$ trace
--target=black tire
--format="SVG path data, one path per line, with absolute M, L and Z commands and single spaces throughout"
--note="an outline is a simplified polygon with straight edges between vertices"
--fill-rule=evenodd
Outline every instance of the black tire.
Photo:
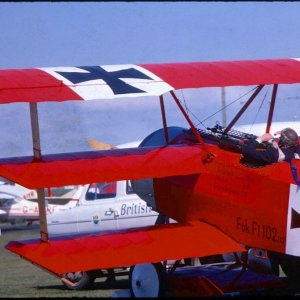
M 298 280 L 300 276 L 300 257 L 285 254 L 272 252 L 268 254 L 271 262 L 273 272 L 277 275 L 279 276 L 279 265 L 281 266 L 282 270 L 289 279 L 293 280 L 297 279 Z
M 283 271 L 288 278 L 293 280 L 298 279 L 299 279 L 300 275 L 300 257 L 293 256 L 289 255 L 285 255 L 280 264 L 281 267 Z
M 201 264 L 210 264 L 224 262 L 224 260 L 222 256 L 223 255 L 209 255 L 211 256 L 200 257 L 199 259 Z
M 131 267 L 129 275 L 130 287 L 130 292 L 132 297 L 164 297 L 166 294 L 166 271 L 164 266 L 160 263 L 154 263 L 156 264 L 148 263 L 143 264 L 139 264 Z
M 91 288 L 95 280 L 95 276 L 90 272 L 82 272 L 78 271 L 80 272 L 74 272 L 66 273 L 62 275 L 62 278 L 67 280 L 62 280 L 63 283 L 68 289 L 73 290 L 81 290 Z

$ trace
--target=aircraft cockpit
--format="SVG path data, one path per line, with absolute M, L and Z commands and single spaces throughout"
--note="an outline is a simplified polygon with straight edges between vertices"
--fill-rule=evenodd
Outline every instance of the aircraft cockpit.
M 257 138 L 258 136 L 233 129 L 228 130 L 224 127 L 216 123 L 215 127 L 209 128 L 205 129 L 207 130 L 197 129 L 200 135 L 204 140 L 208 144 L 214 144 L 224 150 L 228 151 L 242 154 L 242 146 L 248 144 L 252 140 Z M 267 165 L 261 161 L 258 161 L 254 159 L 247 158 L 242 155 L 241 154 L 240 163 L 248 167 L 262 167 Z M 268 142 L 262 143 L 262 147 L 268 147 Z M 192 131 L 190 129 L 188 134 L 193 135 Z

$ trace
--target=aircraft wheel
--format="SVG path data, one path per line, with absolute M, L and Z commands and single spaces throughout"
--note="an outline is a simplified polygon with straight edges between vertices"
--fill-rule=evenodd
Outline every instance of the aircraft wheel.
M 273 252 L 270 252 L 269 255 L 273 272 L 277 275 L 279 276 L 279 266 L 280 266 L 282 270 L 288 278 L 294 280 L 294 279 L 298 279 L 300 276 L 300 257 L 285 254 Z
M 148 263 L 143 264 L 139 264 L 131 267 L 129 275 L 130 285 L 130 290 L 132 297 L 164 297 L 166 290 L 166 273 L 165 269 L 161 263 L 154 263 L 156 264 Z
M 298 280 L 300 276 L 300 257 L 293 256 L 289 255 L 285 255 L 283 259 L 281 261 L 280 265 L 283 271 L 288 278 L 293 280 L 297 279 Z
M 67 273 L 63 274 L 62 279 L 63 284 L 69 289 L 72 290 L 80 290 L 88 288 L 92 286 L 95 280 L 95 278 L 91 273 L 87 272 L 69 272 L 71 273 Z

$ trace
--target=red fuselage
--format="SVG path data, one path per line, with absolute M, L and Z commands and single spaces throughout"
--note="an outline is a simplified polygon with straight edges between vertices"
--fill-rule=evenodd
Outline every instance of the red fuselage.
M 215 156 L 212 160 L 206 164 L 206 172 L 192 175 L 171 177 L 154 180 L 154 185 L 156 197 L 156 205 L 161 212 L 180 222 L 185 222 L 193 220 L 202 220 L 217 227 L 235 240 L 244 245 L 278 251 L 285 252 L 290 192 L 290 185 L 294 183 L 289 163 L 283 162 L 257 168 L 247 167 L 240 162 L 241 154 L 221 149 L 218 145 L 209 144 L 206 149 Z M 300 165 L 296 160 L 294 165 Z

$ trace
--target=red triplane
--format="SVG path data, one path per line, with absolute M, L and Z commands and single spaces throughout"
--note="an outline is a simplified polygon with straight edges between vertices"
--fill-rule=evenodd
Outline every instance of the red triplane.
M 0 70 L 0 103 L 29 102 L 33 139 L 33 156 L 0 159 L 0 176 L 32 189 L 38 189 L 40 212 L 44 211 L 44 188 L 54 186 L 77 185 L 86 183 L 130 179 L 136 192 L 161 214 L 160 220 L 173 219 L 178 222 L 170 224 L 163 221 L 155 226 L 107 235 L 97 235 L 52 239 L 48 239 L 46 214 L 40 213 L 41 239 L 8 242 L 6 248 L 59 277 L 66 273 L 80 271 L 90 275 L 95 270 L 129 266 L 132 296 L 160 296 L 165 291 L 163 283 L 169 282 L 169 292 L 178 295 L 178 289 L 172 289 L 171 283 L 176 267 L 168 281 L 165 276 L 170 270 L 163 267 L 165 261 L 229 253 L 244 252 L 256 248 L 268 251 L 274 270 L 279 263 L 289 277 L 299 274 L 300 239 L 299 235 L 300 219 L 297 207 L 298 188 L 295 176 L 300 166 L 298 159 L 293 161 L 294 174 L 289 163 L 283 162 L 261 167 L 252 167 L 241 160 L 240 144 L 248 142 L 253 136 L 233 129 L 239 118 L 267 84 L 273 88 L 270 99 L 270 109 L 266 123 L 266 132 L 270 132 L 277 92 L 279 84 L 291 85 L 300 83 L 300 61 L 296 59 L 275 59 L 269 60 L 229 61 L 131 65 Z M 163 128 L 146 137 L 138 148 L 42 155 L 38 119 L 38 104 L 42 102 L 103 99 L 142 96 L 158 96 L 161 107 Z M 217 126 L 203 130 L 196 128 L 175 91 L 179 90 L 230 86 L 255 86 L 253 93 L 227 127 Z M 187 128 L 168 126 L 164 102 L 167 92 L 171 95 L 188 124 Z M 209 289 L 208 295 L 217 295 L 227 292 L 225 288 L 207 277 L 198 275 L 198 285 Z M 146 284 L 151 277 L 151 286 Z M 205 101 L 205 99 L 197 99 L 193 101 Z M 195 295 L 203 290 L 199 289 Z

